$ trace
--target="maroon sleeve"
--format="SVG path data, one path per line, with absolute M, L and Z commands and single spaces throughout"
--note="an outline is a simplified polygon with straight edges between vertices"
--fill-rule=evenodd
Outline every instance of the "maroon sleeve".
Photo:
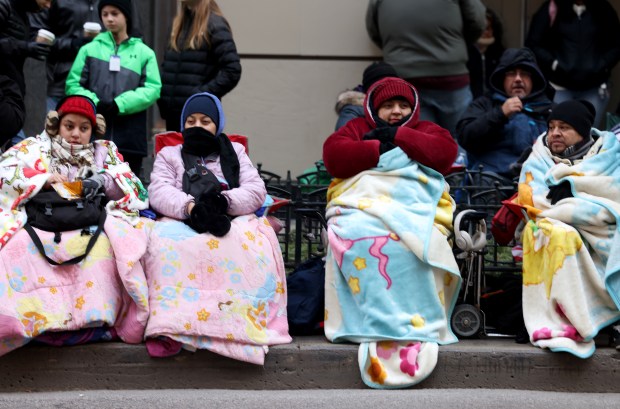
M 352 120 L 328 137 L 323 146 L 323 158 L 326 169 L 333 176 L 339 178 L 346 178 L 351 177 L 365 170 L 375 167 L 379 163 L 379 140 L 362 140 L 365 133 L 364 129 L 368 127 L 362 118 Z
M 420 121 L 415 128 L 400 127 L 397 132 L 395 138 L 395 144 L 401 148 L 410 158 L 445 175 L 449 172 L 457 156 L 458 150 L 457 144 L 447 130 L 429 121 Z

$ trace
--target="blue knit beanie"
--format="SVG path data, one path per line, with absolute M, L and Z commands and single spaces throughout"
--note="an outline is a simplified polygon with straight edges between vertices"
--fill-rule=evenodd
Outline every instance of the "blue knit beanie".
M 196 94 L 192 96 L 187 100 L 183 109 L 181 121 L 181 129 L 184 129 L 187 118 L 192 114 L 199 113 L 209 116 L 214 123 L 217 130 L 216 134 L 220 134 L 221 130 L 220 125 L 223 125 L 220 114 L 221 110 L 221 105 L 215 96 L 207 93 L 202 93 L 200 94 Z

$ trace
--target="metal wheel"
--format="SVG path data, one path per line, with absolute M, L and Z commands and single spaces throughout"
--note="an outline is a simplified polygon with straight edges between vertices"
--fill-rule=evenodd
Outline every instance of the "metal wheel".
M 460 304 L 455 307 L 451 319 L 451 327 L 455 334 L 460 338 L 467 338 L 478 334 L 482 326 L 482 316 L 479 310 L 470 304 Z

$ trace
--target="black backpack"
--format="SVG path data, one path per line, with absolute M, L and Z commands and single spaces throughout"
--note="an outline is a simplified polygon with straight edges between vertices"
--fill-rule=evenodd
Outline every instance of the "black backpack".
M 325 294 L 324 288 L 325 282 L 325 262 L 319 257 L 313 257 L 303 262 L 292 272 L 287 277 L 287 288 L 288 294 L 287 311 L 289 327 L 289 331 L 291 335 L 312 335 L 323 333 L 324 310 L 325 306 L 324 302 Z

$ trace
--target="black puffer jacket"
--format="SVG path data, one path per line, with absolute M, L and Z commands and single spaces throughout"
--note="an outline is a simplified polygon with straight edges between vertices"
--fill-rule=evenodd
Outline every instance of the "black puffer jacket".
M 15 67 L 19 73 L 20 78 L 17 81 L 22 92 L 25 93 L 25 82 L 23 76 L 23 66 L 28 54 L 28 42 L 34 40 L 35 35 L 31 30 L 27 12 L 38 12 L 40 9 L 35 0 L 0 0 L 0 58 L 7 58 L 12 60 Z
M 234 88 L 240 80 L 241 72 L 241 64 L 231 32 L 227 22 L 222 16 L 211 14 L 208 25 L 209 35 L 211 43 L 210 47 L 206 44 L 198 50 L 185 49 L 178 52 L 168 49 L 165 54 L 161 68 L 162 80 L 162 87 L 161 96 L 158 102 L 161 116 L 169 122 L 179 121 L 181 110 L 187 98 L 196 93 L 203 92 L 208 92 L 220 98 Z M 186 16 L 190 22 L 185 26 L 177 44 L 183 44 L 191 26 L 191 16 Z
M 16 80 L 17 76 L 12 63 L 6 59 L 0 62 L 0 124 L 3 124 L 0 128 L 0 144 L 3 144 L 17 134 L 22 127 L 25 119 L 25 109 L 23 95 Z
M 556 0 L 557 13 L 553 22 L 549 13 L 549 0 L 543 4 L 533 17 L 525 44 L 534 51 L 538 62 L 546 77 L 550 82 L 572 90 L 584 90 L 596 87 L 608 80 L 612 69 L 620 59 L 620 22 L 616 12 L 606 0 L 585 1 L 586 11 L 579 17 L 573 9 L 573 0 Z M 557 60 L 557 66 L 554 71 L 551 66 Z

